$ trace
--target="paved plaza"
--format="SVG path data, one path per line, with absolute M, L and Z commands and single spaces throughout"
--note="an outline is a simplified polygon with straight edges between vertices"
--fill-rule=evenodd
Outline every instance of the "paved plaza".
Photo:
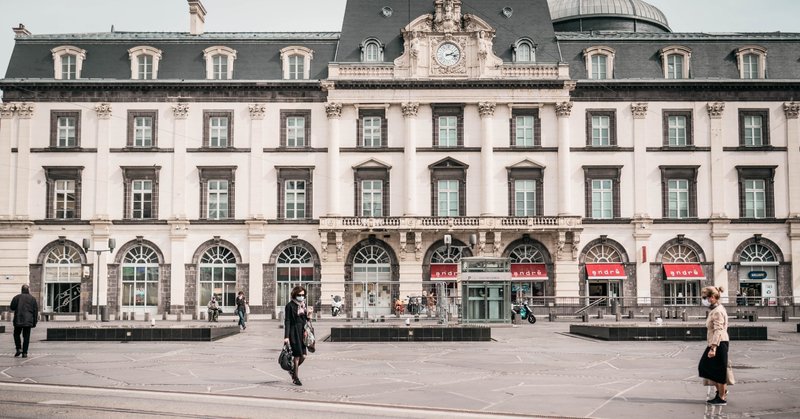
M 0 356 L 0 417 L 52 416 L 75 417 L 98 417 L 139 415 L 233 417 L 442 417 L 515 416 L 626 418 L 701 418 L 707 413 L 706 390 L 697 377 L 696 366 L 705 342 L 605 342 L 570 336 L 567 321 L 493 328 L 493 342 L 403 343 L 319 343 L 317 351 L 300 370 L 303 387 L 294 386 L 276 361 L 283 334 L 278 321 L 252 321 L 245 332 L 213 343 L 159 342 L 107 343 L 44 341 L 47 322 L 34 329 L 29 359 L 14 358 L 11 331 L 0 335 L 4 350 Z M 769 329 L 769 341 L 731 342 L 731 355 L 738 383 L 730 389 L 730 404 L 722 409 L 723 417 L 794 418 L 800 416 L 800 337 L 794 323 L 763 322 Z M 317 322 L 317 334 L 324 338 L 335 321 Z M 161 321 L 159 326 L 179 324 Z

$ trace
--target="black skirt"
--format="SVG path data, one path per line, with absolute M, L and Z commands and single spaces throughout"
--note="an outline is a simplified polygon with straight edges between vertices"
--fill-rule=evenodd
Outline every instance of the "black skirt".
M 698 367 L 699 376 L 720 384 L 725 384 L 727 381 L 727 372 L 729 341 L 722 341 L 717 348 L 716 351 L 715 357 L 709 359 L 708 355 L 710 347 L 706 348 L 700 361 Z

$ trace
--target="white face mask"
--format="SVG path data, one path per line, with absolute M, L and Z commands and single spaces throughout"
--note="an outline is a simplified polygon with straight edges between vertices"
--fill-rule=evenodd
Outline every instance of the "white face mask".
M 710 302 L 707 298 L 704 298 L 701 300 L 701 304 L 705 307 L 710 307 L 711 303 Z
M 298 302 L 303 302 L 305 299 L 305 297 L 303 296 L 297 296 L 296 299 Z

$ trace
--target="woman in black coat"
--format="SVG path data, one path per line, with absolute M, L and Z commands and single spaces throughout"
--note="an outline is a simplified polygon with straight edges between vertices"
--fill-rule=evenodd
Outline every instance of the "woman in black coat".
M 291 300 L 285 307 L 284 342 L 290 345 L 294 361 L 294 366 L 290 373 L 295 385 L 301 386 L 302 384 L 298 377 L 298 370 L 300 365 L 304 362 L 307 351 L 304 341 L 306 321 L 308 321 L 306 303 L 305 304 L 306 290 L 301 286 L 295 286 L 291 293 Z

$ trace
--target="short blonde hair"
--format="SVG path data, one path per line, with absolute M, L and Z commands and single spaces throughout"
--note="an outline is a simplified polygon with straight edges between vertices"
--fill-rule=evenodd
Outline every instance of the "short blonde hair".
M 724 293 L 724 288 L 721 286 L 718 287 L 714 286 L 708 286 L 703 288 L 701 292 L 701 296 L 706 297 L 710 297 L 712 296 L 718 300 L 720 299 L 720 295 L 723 291 Z

